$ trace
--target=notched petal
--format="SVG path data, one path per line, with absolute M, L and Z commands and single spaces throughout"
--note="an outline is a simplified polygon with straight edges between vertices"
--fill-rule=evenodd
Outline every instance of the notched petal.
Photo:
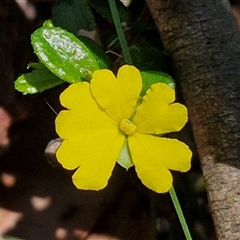
M 136 68 L 132 66 L 125 65 L 119 69 L 118 74 L 116 78 L 111 71 L 105 69 L 96 71 L 93 74 L 91 82 L 91 88 L 93 95 L 98 103 L 111 118 L 117 121 L 120 121 L 124 118 L 129 118 L 137 101 L 138 100 L 142 85 L 140 72 Z
M 166 192 L 171 188 L 172 184 L 172 178 L 171 174 L 168 170 L 175 170 L 179 171 L 184 172 L 189 170 L 191 165 L 191 160 L 192 154 L 187 145 L 175 139 L 159 138 L 159 137 L 143 134 L 135 133 L 128 138 L 129 146 L 133 162 L 136 168 L 136 172 L 143 183 L 145 185 L 149 188 L 159 193 Z
M 188 119 L 186 106 L 178 103 L 172 103 L 175 99 L 175 94 L 174 90 L 165 84 L 161 83 L 157 83 L 152 85 L 150 89 L 148 90 L 146 95 L 143 99 L 142 104 L 138 108 L 134 117 L 133 121 L 137 126 L 137 131 L 142 133 L 153 134 L 165 134 L 165 133 L 178 131 L 184 126 Z

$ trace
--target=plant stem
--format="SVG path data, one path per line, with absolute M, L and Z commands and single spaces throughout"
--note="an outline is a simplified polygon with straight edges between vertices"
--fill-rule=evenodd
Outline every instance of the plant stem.
M 170 196 L 171 198 L 176 211 L 180 222 L 184 233 L 187 240 L 192 240 L 192 238 L 188 228 L 188 225 L 187 224 L 184 216 L 179 202 L 174 188 L 172 185 L 172 187 L 169 191 Z
M 113 20 L 117 33 L 122 50 L 124 59 L 126 64 L 128 64 L 132 65 L 132 61 L 131 57 L 126 40 L 121 23 L 118 11 L 115 0 L 108 0 L 110 8 L 112 15 Z

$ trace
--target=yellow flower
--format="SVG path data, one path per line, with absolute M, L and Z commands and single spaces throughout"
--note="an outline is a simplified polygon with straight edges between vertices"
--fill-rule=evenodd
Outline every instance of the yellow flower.
M 98 70 L 93 73 L 91 83 L 83 82 L 70 85 L 60 96 L 60 100 L 63 106 L 70 110 L 62 110 L 56 119 L 56 130 L 60 137 L 64 140 L 57 152 L 57 158 L 64 168 L 71 170 L 78 168 L 72 176 L 75 186 L 80 189 L 99 190 L 106 186 L 126 140 L 130 151 L 131 158 L 136 170 L 138 176 L 144 185 L 159 193 L 166 192 L 172 187 L 172 176 L 169 170 L 175 170 L 183 172 L 189 170 L 192 153 L 185 144 L 175 139 L 169 139 L 157 136 L 174 131 L 179 131 L 185 124 L 187 120 L 187 112 L 186 107 L 178 103 L 173 103 L 175 99 L 175 94 L 174 90 L 165 84 L 161 83 L 153 84 L 143 98 L 141 104 L 139 95 L 142 88 L 142 80 L 139 70 L 132 66 L 125 65 L 118 70 L 117 79 L 112 72 L 108 70 Z

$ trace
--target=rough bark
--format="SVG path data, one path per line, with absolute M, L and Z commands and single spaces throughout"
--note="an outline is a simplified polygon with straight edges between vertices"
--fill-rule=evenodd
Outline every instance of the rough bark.
M 219 1 L 213 0 L 146 0 L 161 36 L 166 51 L 172 59 L 175 72 L 175 77 L 178 82 L 189 111 L 189 117 L 193 130 L 200 158 L 211 210 L 218 239 L 240 239 L 240 34 L 229 4 L 226 0 Z

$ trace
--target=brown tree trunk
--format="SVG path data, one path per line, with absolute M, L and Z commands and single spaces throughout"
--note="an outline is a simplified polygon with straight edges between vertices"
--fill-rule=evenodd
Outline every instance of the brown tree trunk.
M 240 239 L 240 34 L 229 4 L 227 0 L 146 0 L 159 31 L 166 51 L 172 59 L 175 72 L 175 77 L 178 82 L 189 111 L 189 117 L 193 130 L 200 158 L 211 210 L 217 234 L 218 239 Z

